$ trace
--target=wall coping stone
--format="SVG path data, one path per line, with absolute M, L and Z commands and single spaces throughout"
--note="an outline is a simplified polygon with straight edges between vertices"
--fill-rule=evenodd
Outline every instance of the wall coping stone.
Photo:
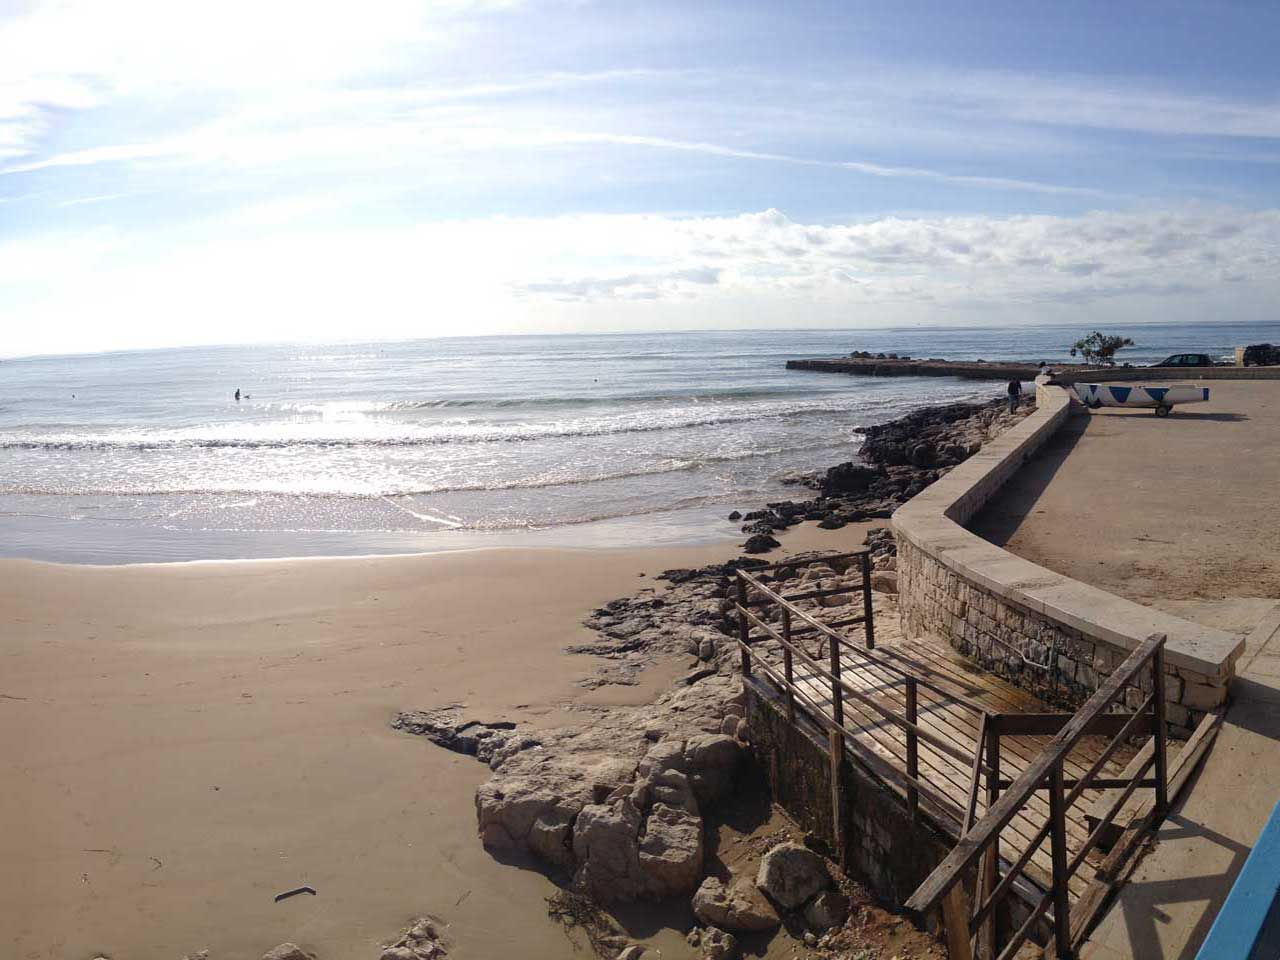
M 1093 638 L 1131 652 L 1153 633 L 1166 633 L 1166 662 L 1175 667 L 1214 678 L 1229 677 L 1244 647 L 1244 639 L 1149 608 L 1049 570 L 986 541 L 962 526 L 996 493 L 1003 484 L 1068 418 L 1072 400 L 1070 392 L 1061 386 L 1037 383 L 1037 409 L 895 511 L 891 519 L 896 534 L 964 579 L 1003 598 Z

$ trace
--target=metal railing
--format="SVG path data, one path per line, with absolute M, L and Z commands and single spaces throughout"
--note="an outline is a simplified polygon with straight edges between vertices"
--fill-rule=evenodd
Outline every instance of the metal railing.
M 1060 959 L 1072 957 L 1098 904 L 1080 903 L 1074 924 L 1068 886 L 1137 788 L 1154 790 L 1145 825 L 1160 820 L 1168 810 L 1167 736 L 1164 689 L 1164 635 L 1156 633 L 1135 650 L 1075 714 L 1003 714 L 989 716 L 979 747 L 973 770 L 986 772 L 987 812 L 971 826 L 978 785 L 975 775 L 964 831 L 958 844 L 908 900 L 907 908 L 923 918 L 940 909 L 952 960 L 969 957 L 975 935 L 979 953 L 985 958 L 1011 959 L 1039 924 L 1047 921 L 1051 934 L 1050 947 Z M 1052 872 L 1048 886 L 1001 948 L 998 942 L 997 909 L 1024 875 L 1028 865 L 1047 837 L 1050 844 Z M 1047 789 L 1049 816 L 1012 863 L 1004 867 L 1000 852 L 1000 831 L 1029 806 L 1034 795 Z M 1069 854 L 1065 812 L 1088 790 L 1118 790 L 1114 800 L 1082 845 Z M 1000 736 L 1050 736 L 1054 737 L 1014 781 L 1000 779 Z M 1064 764 L 1075 745 L 1087 735 L 1110 736 L 1110 742 L 1081 776 L 1071 780 L 1064 775 Z M 1099 776 L 1110 758 L 1132 736 L 1151 733 L 1150 740 L 1121 777 Z M 1104 881 L 1114 876 L 1136 845 L 1139 833 L 1132 831 L 1127 842 L 1112 850 L 1094 877 Z M 1143 672 L 1150 671 L 1149 694 L 1133 714 L 1108 712 L 1130 686 L 1144 689 Z M 968 871 L 980 863 L 972 911 L 963 911 L 962 883 Z

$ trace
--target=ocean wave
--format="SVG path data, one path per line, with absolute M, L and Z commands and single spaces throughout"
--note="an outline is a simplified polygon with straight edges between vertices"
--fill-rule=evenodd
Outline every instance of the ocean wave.
M 133 497 L 196 496 L 256 498 L 265 497 L 337 500 L 380 500 L 459 493 L 482 493 L 584 486 L 606 482 L 692 472 L 723 464 L 840 446 L 842 438 L 822 438 L 799 443 L 669 460 L 646 467 L 572 476 L 536 476 L 487 482 L 448 482 L 433 486 L 391 488 L 376 490 L 291 489 L 269 486 L 184 486 L 159 484 L 113 487 L 79 487 L 72 485 L 53 487 L 24 484 L 9 486 L 0 483 L 0 496 L 110 496 Z
M 682 393 L 664 393 L 646 392 L 600 395 L 580 394 L 503 397 L 459 397 L 447 398 L 289 403 L 285 402 L 267 402 L 258 405 L 258 409 L 284 412 L 329 414 L 361 413 L 366 414 L 421 410 L 500 410 L 597 407 L 646 404 L 661 408 L 681 404 L 707 404 L 782 399 L 795 396 L 798 392 L 793 385 L 774 388 L 747 387 Z
M 657 432 L 758 421 L 849 413 L 848 401 L 836 402 L 785 404 L 762 408 L 712 409 L 678 409 L 654 412 L 668 416 L 595 418 L 566 422 L 496 424 L 492 423 L 468 423 L 425 426 L 413 433 L 352 435 L 319 435 L 300 432 L 293 435 L 237 436 L 206 432 L 175 435 L 146 434 L 90 435 L 0 436 L 0 450 L 87 451 L 154 451 L 200 449 L 381 448 L 428 447 L 452 444 L 502 443 Z M 276 423 L 267 429 L 286 429 L 297 425 Z

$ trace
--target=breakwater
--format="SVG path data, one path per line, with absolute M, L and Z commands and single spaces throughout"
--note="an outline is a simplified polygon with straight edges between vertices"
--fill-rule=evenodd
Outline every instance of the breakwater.
M 845 358 L 788 360 L 786 369 L 885 377 L 946 377 L 1006 381 L 1015 377 L 1024 381 L 1034 380 L 1042 371 L 1037 364 L 1026 361 L 967 361 L 862 358 Z M 1057 383 L 1067 385 L 1079 382 L 1094 382 L 1210 380 L 1280 380 L 1280 366 L 1253 367 L 1224 366 L 1206 367 L 1102 367 L 1056 363 L 1051 366 Z
M 940 359 L 925 360 L 892 358 L 833 358 L 829 359 L 807 359 L 787 361 L 786 369 L 874 376 L 920 376 L 953 377 L 990 380 L 1008 380 L 1014 377 L 1024 380 L 1032 380 L 1041 372 L 1037 364 L 1029 361 L 951 361 Z M 1063 370 L 1062 366 L 1055 365 L 1054 370 Z

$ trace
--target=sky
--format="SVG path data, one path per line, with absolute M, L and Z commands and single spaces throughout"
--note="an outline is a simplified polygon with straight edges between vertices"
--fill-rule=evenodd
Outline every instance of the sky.
M 1141 322 L 1280 320 L 1280 3 L 1259 2 L 1002 2 L 592 2 L 588 0 L 218 0 L 0 0 L 0 356 L 263 340 L 404 338 L 470 334 L 772 327 Z

